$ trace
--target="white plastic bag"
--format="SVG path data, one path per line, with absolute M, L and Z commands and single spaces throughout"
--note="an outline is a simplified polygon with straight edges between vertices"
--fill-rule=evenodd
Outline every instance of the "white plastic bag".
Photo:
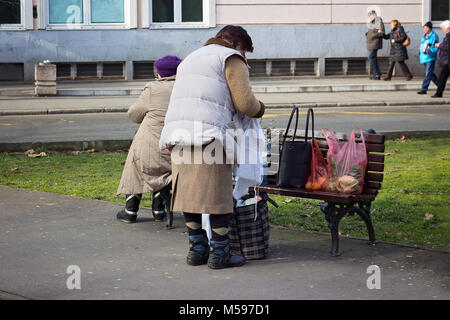
M 242 128 L 244 131 L 244 135 L 248 139 L 241 139 L 238 144 L 238 157 L 239 163 L 235 166 L 234 171 L 236 178 L 236 184 L 233 193 L 234 199 L 238 200 L 248 193 L 248 187 L 260 185 L 263 179 L 264 171 L 263 165 L 266 160 L 266 145 L 265 147 L 266 139 L 258 119 L 245 117 L 242 120 Z M 249 163 L 243 160 L 250 160 Z

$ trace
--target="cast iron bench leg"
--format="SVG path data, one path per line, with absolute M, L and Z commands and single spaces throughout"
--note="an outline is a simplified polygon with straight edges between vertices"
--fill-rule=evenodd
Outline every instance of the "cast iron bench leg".
M 335 204 L 325 202 L 325 203 L 320 204 L 321 209 L 324 214 L 331 232 L 332 244 L 332 248 L 330 254 L 333 258 L 341 255 L 339 251 L 339 224 L 340 222 L 347 212 L 347 210 L 342 204 L 337 209 Z
M 375 235 L 374 229 L 370 215 L 371 203 L 364 203 L 360 202 L 358 207 L 352 207 L 351 210 L 356 213 L 362 218 L 366 225 L 368 231 L 369 239 L 369 244 L 373 245 L 377 244 L 377 241 Z

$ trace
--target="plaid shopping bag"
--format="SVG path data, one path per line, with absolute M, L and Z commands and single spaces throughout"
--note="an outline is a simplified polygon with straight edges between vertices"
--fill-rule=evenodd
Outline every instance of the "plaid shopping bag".
M 259 196 L 263 198 L 255 204 L 240 207 L 236 207 L 236 202 L 235 204 L 234 211 L 230 223 L 230 227 L 229 240 L 231 251 L 235 253 L 241 254 L 248 260 L 263 259 L 268 255 L 269 245 L 269 231 L 270 227 L 269 222 L 269 211 L 267 202 L 269 201 L 277 207 L 276 203 L 271 200 L 266 193 L 260 192 Z M 250 194 L 243 198 L 245 200 L 253 197 L 255 194 Z

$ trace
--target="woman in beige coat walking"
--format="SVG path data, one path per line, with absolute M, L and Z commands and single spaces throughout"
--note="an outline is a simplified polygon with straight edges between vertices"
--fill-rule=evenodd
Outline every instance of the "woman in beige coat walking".
M 156 220 L 163 220 L 170 203 L 171 164 L 169 151 L 159 149 L 159 141 L 174 83 L 176 71 L 181 60 L 174 56 L 167 56 L 156 61 L 155 66 L 157 73 L 157 80 L 147 83 L 137 102 L 130 107 L 128 114 L 129 120 L 141 124 L 134 138 L 128 154 L 117 193 L 126 195 L 126 204 L 124 209 L 118 212 L 117 219 L 127 223 L 132 223 L 136 221 L 139 206 L 143 193 L 153 193 L 152 211 Z
M 172 210 L 183 212 L 189 236 L 190 248 L 186 262 L 190 265 L 199 265 L 207 263 L 210 268 L 217 269 L 244 265 L 245 260 L 242 256 L 230 254 L 228 231 L 229 222 L 233 211 L 232 186 L 232 164 L 228 162 L 230 154 L 230 145 L 224 144 L 228 129 L 233 129 L 233 118 L 238 112 L 249 117 L 260 118 L 264 113 L 264 104 L 257 100 L 251 90 L 248 67 L 245 53 L 254 51 L 251 38 L 242 27 L 226 26 L 213 38 L 208 40 L 203 47 L 191 53 L 179 66 L 176 80 L 160 141 L 160 148 L 172 148 L 172 175 L 173 179 Z M 202 229 L 201 213 L 209 213 L 212 232 L 212 238 L 209 246 L 205 230 Z M 212 163 L 207 160 L 209 154 L 214 158 Z

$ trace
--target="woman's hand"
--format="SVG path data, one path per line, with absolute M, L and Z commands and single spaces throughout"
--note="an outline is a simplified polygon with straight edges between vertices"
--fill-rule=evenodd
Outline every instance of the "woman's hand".
M 439 48 L 440 47 L 440 43 L 436 43 L 434 46 L 436 47 L 434 48 Z

